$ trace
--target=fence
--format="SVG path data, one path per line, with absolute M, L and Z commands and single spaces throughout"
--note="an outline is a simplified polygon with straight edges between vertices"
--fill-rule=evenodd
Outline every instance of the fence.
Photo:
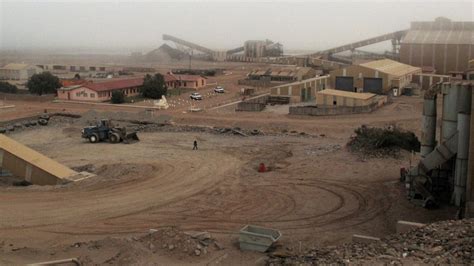
M 303 115 L 322 116 L 333 115 L 352 114 L 365 113 L 369 113 L 375 110 L 379 107 L 379 103 L 375 103 L 365 106 L 356 106 L 352 107 L 342 106 L 299 106 L 289 107 L 289 115 Z
M 249 100 L 243 101 L 237 104 L 236 111 L 243 111 L 258 112 L 262 111 L 265 107 L 268 101 L 268 96 L 264 96 L 256 98 Z
M 5 93 L 1 93 L 0 91 L 0 100 L 4 100 L 23 101 L 29 101 L 42 102 L 46 102 L 53 101 L 56 96 L 55 94 L 48 94 L 39 96 L 39 95 L 26 94 L 20 93 L 15 94 Z
M 270 87 L 274 85 L 269 81 L 267 80 L 254 80 L 240 79 L 242 80 L 238 80 L 238 85 L 248 86 L 259 87 Z

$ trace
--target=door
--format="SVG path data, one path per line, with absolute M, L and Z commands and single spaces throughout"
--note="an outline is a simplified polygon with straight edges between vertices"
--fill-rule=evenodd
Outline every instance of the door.
M 353 77 L 341 77 L 337 76 L 336 79 L 335 89 L 340 90 L 342 90 L 352 92 L 354 88 L 354 81 Z
M 364 78 L 364 92 L 368 92 L 378 94 L 383 94 L 383 85 L 382 78 Z

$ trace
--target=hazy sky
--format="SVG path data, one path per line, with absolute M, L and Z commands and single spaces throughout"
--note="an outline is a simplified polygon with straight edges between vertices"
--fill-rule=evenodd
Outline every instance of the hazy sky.
M 415 2 L 411 1 L 397 2 L 354 2 L 330 1 L 322 2 L 213 2 L 207 1 L 177 2 L 127 2 L 119 1 L 105 2 L 79 1 L 47 2 L 17 2 L 0 0 L 0 49 L 25 48 L 58 48 L 69 47 L 121 49 L 143 51 L 151 47 L 157 47 L 163 43 L 162 34 L 166 33 L 215 49 L 227 49 L 241 46 L 246 39 L 269 39 L 283 43 L 285 49 L 305 49 L 318 50 L 398 30 L 409 28 L 410 21 L 431 20 L 439 16 L 444 16 L 457 21 L 473 21 L 473 1 L 439 2 Z

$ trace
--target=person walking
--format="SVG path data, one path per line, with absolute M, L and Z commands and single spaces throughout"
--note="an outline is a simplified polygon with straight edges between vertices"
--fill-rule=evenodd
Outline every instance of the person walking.
M 195 139 L 193 145 L 193 150 L 198 150 L 197 142 Z

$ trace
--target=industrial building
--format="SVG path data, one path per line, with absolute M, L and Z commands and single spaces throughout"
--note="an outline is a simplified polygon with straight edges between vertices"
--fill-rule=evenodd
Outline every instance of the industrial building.
M 175 82 L 176 83 L 172 86 L 168 86 L 170 87 L 183 88 L 195 89 L 196 90 L 204 87 L 207 86 L 207 78 L 203 76 L 197 75 L 181 75 L 171 74 L 171 77 L 168 78 L 170 79 L 174 78 Z M 165 81 L 167 77 L 168 76 L 165 76 Z
M 317 106 L 343 106 L 347 107 L 364 106 L 368 106 L 378 101 L 377 95 L 372 93 L 360 93 L 329 89 L 325 89 L 316 93 L 316 102 Z
M 95 72 L 93 73 L 99 72 L 104 73 L 122 71 L 123 67 L 114 66 L 92 65 L 75 65 L 55 64 L 39 64 L 41 65 L 36 65 L 44 71 L 48 71 L 52 73 L 61 74 L 59 73 L 78 72 Z
M 300 81 L 282 85 L 272 87 L 270 92 L 270 96 L 275 97 L 288 97 L 290 103 L 294 103 L 310 101 L 314 100 L 317 92 L 326 89 L 328 85 L 329 76 L 320 76 Z
M 421 204 L 426 207 L 432 207 L 442 202 L 450 202 L 456 206 L 460 207 L 459 217 L 474 217 L 474 121 L 472 117 L 474 95 L 472 91 L 474 84 L 468 81 L 453 81 L 438 84 L 430 89 L 425 95 L 424 100 L 420 155 L 421 159 L 419 163 L 409 170 L 405 180 L 411 200 Z M 438 95 L 442 95 L 442 110 L 437 110 L 438 105 L 437 100 Z M 437 126 L 437 114 L 441 112 L 441 125 Z M 439 127 L 440 133 L 436 132 Z
M 0 79 L 3 80 L 27 80 L 32 76 L 35 74 L 43 72 L 42 71 L 42 69 L 38 67 L 33 65 L 25 64 L 12 63 L 4 66 L 5 67 L 0 68 Z
M 247 57 L 251 58 L 270 57 L 278 57 L 282 55 L 283 53 L 283 48 L 281 44 L 279 43 L 275 43 L 269 40 L 249 40 L 244 43 L 244 56 Z
M 421 67 L 430 66 L 435 69 L 437 74 L 447 74 L 452 71 L 465 71 L 468 67 L 468 60 L 474 58 L 474 28 L 474 22 L 470 21 L 466 22 L 452 21 L 446 18 L 440 17 L 434 21 L 428 22 L 412 22 L 411 27 L 402 40 L 400 50 L 400 61 L 403 63 Z
M 256 69 L 252 71 L 247 74 L 247 80 L 261 80 L 283 82 L 289 82 L 300 81 L 312 78 L 316 76 L 318 72 L 314 69 L 309 67 L 289 67 L 285 68 L 274 68 L 260 69 Z
M 438 83 L 449 82 L 452 78 L 448 75 L 440 75 L 428 73 L 422 73 L 418 74 L 414 74 L 412 78 L 412 82 L 413 84 L 417 84 L 421 90 L 425 91 L 427 90 L 434 85 Z
M 473 59 L 469 61 L 468 70 L 467 68 L 465 75 L 466 73 L 466 79 L 469 80 L 474 80 L 474 59 Z
M 386 94 L 393 91 L 400 94 L 404 88 L 410 84 L 412 79 L 413 75 L 422 73 L 421 68 L 408 65 L 388 59 L 383 59 L 365 63 L 358 65 L 354 65 L 335 70 L 330 72 L 330 81 L 331 87 L 340 90 L 355 92 L 368 92 L 378 94 Z

